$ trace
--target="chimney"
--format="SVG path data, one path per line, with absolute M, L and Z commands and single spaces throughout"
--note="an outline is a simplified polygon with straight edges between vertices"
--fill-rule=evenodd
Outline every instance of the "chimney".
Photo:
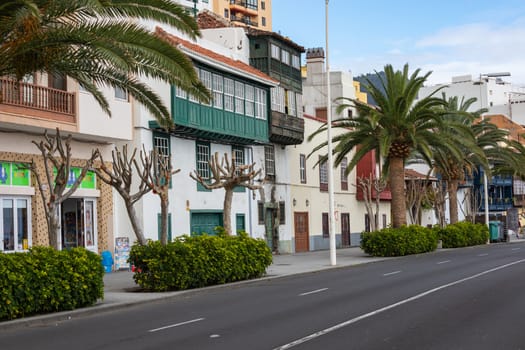
M 317 48 L 311 48 L 306 50 L 306 59 L 307 73 L 307 77 L 310 77 L 316 74 L 320 74 L 325 72 L 325 57 L 324 50 L 321 46 Z

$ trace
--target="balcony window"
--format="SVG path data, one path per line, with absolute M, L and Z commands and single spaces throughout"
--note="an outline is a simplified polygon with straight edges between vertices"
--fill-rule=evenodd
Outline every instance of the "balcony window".
M 235 112 L 238 114 L 244 114 L 244 110 L 246 109 L 244 107 L 245 101 L 244 102 L 245 97 L 245 87 L 243 83 L 236 81 L 235 82 Z
M 292 55 L 292 67 L 297 68 L 295 69 L 300 69 L 300 57 L 296 55 Z
M 280 87 L 275 87 L 271 89 L 271 109 L 278 112 L 283 113 L 285 113 L 285 92 L 284 88 Z
M 224 110 L 232 112 L 234 111 L 234 102 L 235 88 L 235 84 L 233 80 L 228 78 L 224 78 Z
M 281 60 L 284 64 L 289 65 L 290 65 L 290 54 L 289 52 L 285 50 L 281 50 Z
M 245 88 L 245 115 L 253 117 L 254 115 L 254 98 L 255 100 L 254 93 L 254 87 L 250 85 L 246 85 Z
M 261 89 L 259 88 L 255 88 L 255 116 L 256 118 L 266 120 L 267 118 L 267 101 L 266 90 Z
M 286 98 L 287 105 L 288 115 L 294 116 L 298 115 L 297 114 L 296 97 L 294 92 L 289 90 L 285 92 L 287 93 L 286 94 L 287 100 Z
M 271 44 L 271 57 L 277 60 L 280 60 L 281 56 L 280 55 L 280 49 L 277 45 L 273 44 Z
M 224 85 L 222 76 L 218 74 L 213 74 L 213 105 L 215 108 L 222 109 L 223 107 L 223 91 Z

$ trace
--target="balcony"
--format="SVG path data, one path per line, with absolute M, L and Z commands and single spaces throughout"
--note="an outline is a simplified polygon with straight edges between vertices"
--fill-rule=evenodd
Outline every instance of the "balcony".
M 253 2 L 242 0 L 230 0 L 230 10 L 232 13 L 235 12 L 241 12 L 249 15 L 256 16 L 258 13 L 258 9 L 257 2 Z
M 258 22 L 255 21 L 250 18 L 251 17 L 245 16 L 232 15 L 231 14 L 230 19 L 232 22 L 239 22 L 249 26 L 256 27 L 258 26 Z
M 285 145 L 290 145 L 301 144 L 304 139 L 304 120 L 301 118 L 290 116 L 276 111 L 272 111 L 272 115 L 270 133 L 270 141 L 278 144 Z
M 69 92 L 23 82 L 19 82 L 6 78 L 0 78 L 0 114 L 4 113 L 6 114 L 64 122 L 75 123 L 76 119 L 76 94 Z

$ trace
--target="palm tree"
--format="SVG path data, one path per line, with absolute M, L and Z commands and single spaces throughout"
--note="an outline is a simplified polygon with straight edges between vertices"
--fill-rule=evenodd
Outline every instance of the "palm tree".
M 140 76 L 179 86 L 200 100 L 207 101 L 211 95 L 199 80 L 192 63 L 180 50 L 166 42 L 140 23 L 148 21 L 171 26 L 192 38 L 201 35 L 196 22 L 182 7 L 169 0 L 5 0 L 0 6 L 0 76 L 12 76 L 19 81 L 27 74 L 41 72 L 72 77 L 91 93 L 105 112 L 110 114 L 108 102 L 100 90 L 101 85 L 121 88 L 146 107 L 160 124 L 168 128 L 173 126 L 169 111 L 157 94 L 144 83 L 139 80 Z
M 432 145 L 437 144 L 447 145 L 453 155 L 459 153 L 457 146 L 451 139 L 434 132 L 442 126 L 441 116 L 435 111 L 436 107 L 443 104 L 443 100 L 433 97 L 434 93 L 427 97 L 417 100 L 419 91 L 431 72 L 419 77 L 419 68 L 410 75 L 407 63 L 401 71 L 395 71 L 391 65 L 385 65 L 384 70 L 385 74 L 379 78 L 380 86 L 374 85 L 368 78 L 365 87 L 377 103 L 377 107 L 369 105 L 355 99 L 339 98 L 347 101 L 337 108 L 339 112 L 353 105 L 357 110 L 358 116 L 351 119 L 338 119 L 333 122 L 333 127 L 345 129 L 343 133 L 333 138 L 335 159 L 333 163 L 337 166 L 347 154 L 356 149 L 347 168 L 347 172 L 351 171 L 357 164 L 362 157 L 370 151 L 375 150 L 377 159 L 384 159 L 383 172 L 388 178 L 392 197 L 391 204 L 392 227 L 399 227 L 406 224 L 406 211 L 404 171 L 405 161 L 411 153 L 416 152 L 429 162 L 432 157 Z M 316 135 L 326 130 L 326 124 L 309 137 L 309 141 Z M 326 146 L 326 142 L 322 142 L 312 153 Z

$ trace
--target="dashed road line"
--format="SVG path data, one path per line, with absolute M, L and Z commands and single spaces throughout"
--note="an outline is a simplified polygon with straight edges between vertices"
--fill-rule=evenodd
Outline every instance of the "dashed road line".
M 395 271 L 383 274 L 383 276 L 389 276 L 401 273 L 403 271 L 399 270 L 397 271 Z
M 304 296 L 308 295 L 322 292 L 328 290 L 328 288 L 323 288 L 319 289 L 303 293 L 299 294 L 299 296 Z
M 197 322 L 204 320 L 206 318 L 199 318 L 195 319 L 178 323 L 154 329 L 148 330 L 148 332 L 155 332 L 163 330 L 180 326 Z
M 440 264 L 443 264 L 451 262 L 451 260 L 447 260 L 443 261 L 437 262 L 438 266 Z

